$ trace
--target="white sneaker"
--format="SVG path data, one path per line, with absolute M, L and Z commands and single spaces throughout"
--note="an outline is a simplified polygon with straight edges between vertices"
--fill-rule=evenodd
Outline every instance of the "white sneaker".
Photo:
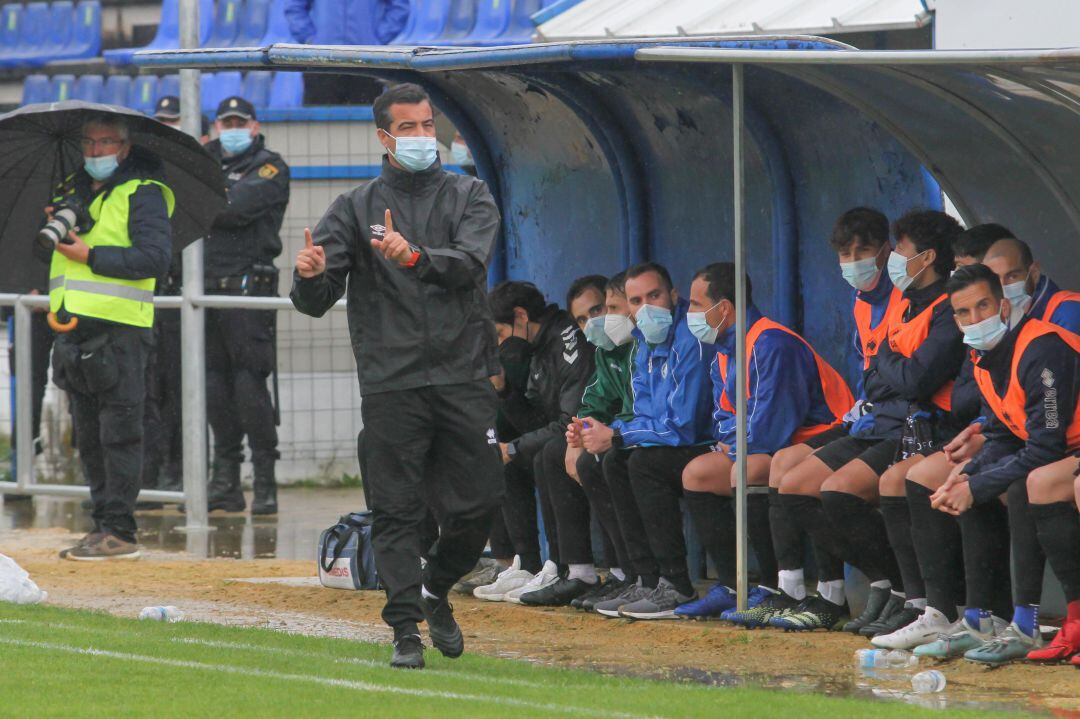
M 494 582 L 490 584 L 476 587 L 472 593 L 478 599 L 489 601 L 503 601 L 506 593 L 524 586 L 528 582 L 533 579 L 532 573 L 521 569 L 520 556 L 515 556 L 514 560 L 510 566 L 498 574 Z
M 516 604 L 521 604 L 520 597 L 526 593 L 539 590 L 555 583 L 558 579 L 558 566 L 553 562 L 549 560 L 543 565 L 541 570 L 524 585 L 505 594 L 503 601 Z
M 889 634 L 877 636 L 871 639 L 871 644 L 876 647 L 887 649 L 909 650 L 937 639 L 939 634 L 947 634 L 952 629 L 952 625 L 943 613 L 932 607 L 927 607 L 915 621 Z

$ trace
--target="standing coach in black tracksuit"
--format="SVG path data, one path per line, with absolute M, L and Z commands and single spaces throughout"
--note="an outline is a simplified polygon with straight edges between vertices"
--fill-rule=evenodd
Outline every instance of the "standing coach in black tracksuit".
M 246 434 L 254 471 L 253 516 L 277 513 L 275 466 L 278 440 L 273 406 L 266 380 L 275 368 L 275 311 L 219 309 L 206 312 L 207 392 L 207 415 L 214 434 L 214 463 L 208 498 L 209 510 L 243 511 L 246 503 L 240 488 L 240 466 L 243 460 L 242 442 Z M 219 104 L 216 120 L 220 138 L 206 145 L 211 155 L 220 160 L 228 197 L 228 206 L 215 220 L 205 248 L 205 289 L 208 294 L 276 296 L 278 273 L 272 262 L 283 250 L 279 234 L 289 197 L 289 169 L 280 155 L 266 148 L 252 105 L 241 97 L 228 97 Z
M 454 583 L 473 568 L 486 542 L 494 510 L 502 503 L 503 483 L 495 430 L 496 395 L 489 378 L 499 373 L 494 327 L 485 297 L 486 269 L 498 231 L 499 215 L 490 192 L 481 180 L 444 171 L 437 157 L 433 111 L 428 95 L 418 86 L 404 83 L 387 91 L 373 105 L 379 140 L 387 150 L 380 177 L 335 199 L 298 255 L 291 299 L 300 312 L 320 317 L 347 291 L 349 324 L 362 398 L 365 461 L 372 508 L 374 557 L 388 598 L 382 617 L 394 630 L 394 667 L 423 667 L 423 651 L 417 624 L 426 619 L 434 646 L 449 658 L 461 655 L 465 644 L 446 597 Z M 439 523 L 439 538 L 428 552 L 427 568 L 421 571 L 421 525 L 430 506 Z

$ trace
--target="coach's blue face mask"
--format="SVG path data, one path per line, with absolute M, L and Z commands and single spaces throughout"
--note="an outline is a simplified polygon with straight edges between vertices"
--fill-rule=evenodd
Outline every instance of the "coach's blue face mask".
M 599 349 L 609 351 L 615 348 L 615 344 L 608 336 L 605 331 L 605 315 L 598 315 L 587 320 L 584 329 L 584 333 L 587 340 Z
M 411 172 L 421 172 L 429 168 L 437 158 L 437 142 L 435 137 L 405 137 L 397 138 L 387 132 L 388 136 L 395 140 L 396 150 L 390 152 L 402 167 Z
M 672 310 L 649 304 L 644 304 L 638 310 L 635 316 L 637 326 L 644 336 L 647 342 L 651 344 L 659 344 L 664 342 L 667 338 L 669 330 L 673 322 Z

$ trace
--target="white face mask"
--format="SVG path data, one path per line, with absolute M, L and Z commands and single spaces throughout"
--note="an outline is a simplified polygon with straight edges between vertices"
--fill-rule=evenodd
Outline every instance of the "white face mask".
M 895 286 L 902 291 L 906 290 L 926 267 L 921 270 L 914 276 L 909 275 L 907 269 L 908 263 L 926 253 L 928 250 L 919 253 L 911 258 L 907 258 L 894 250 L 890 254 L 887 265 L 890 278 Z
M 965 344 L 978 351 L 988 351 L 998 345 L 1009 329 L 1000 316 L 1000 309 L 998 314 L 968 326 L 961 326 Z
M 604 330 L 610 340 L 617 346 L 621 346 L 631 341 L 634 324 L 629 316 L 618 314 L 610 313 L 604 316 Z
M 1022 319 L 1029 309 L 1032 302 L 1032 296 L 1027 293 L 1026 285 L 1031 273 L 1030 268 L 1028 273 L 1023 280 L 1005 285 L 1003 285 L 1003 289 L 1004 297 L 1009 300 L 1011 306 L 1010 323 L 1013 327 Z
M 850 262 L 841 262 L 840 267 L 844 279 L 857 290 L 866 291 L 876 286 L 880 273 L 876 263 L 881 251 L 889 247 L 887 243 L 882 246 L 876 256 Z

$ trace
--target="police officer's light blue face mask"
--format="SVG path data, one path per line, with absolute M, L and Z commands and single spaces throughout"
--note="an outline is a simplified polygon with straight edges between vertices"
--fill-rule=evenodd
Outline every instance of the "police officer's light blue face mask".
M 715 328 L 710 325 L 706 318 L 706 314 L 720 304 L 719 301 L 707 310 L 702 312 L 687 312 L 687 321 L 688 327 L 693 335 L 700 341 L 707 344 L 714 344 L 718 337 L 720 328 L 726 319 L 726 314 L 721 319 L 719 324 Z
M 84 156 L 84 166 L 87 172 L 95 181 L 102 182 L 108 178 L 115 172 L 119 164 L 118 157 L 115 153 L 110 155 L 94 157 Z
M 420 172 L 429 168 L 435 161 L 437 157 L 437 143 L 434 137 L 404 137 L 398 138 L 386 133 L 390 137 L 396 141 L 396 150 L 389 152 L 405 170 L 412 172 Z
M 649 304 L 644 304 L 638 310 L 635 316 L 637 326 L 644 336 L 647 342 L 651 344 L 659 344 L 664 342 L 667 338 L 669 330 L 673 322 L 672 310 Z
M 921 252 L 910 258 L 904 256 L 895 250 L 890 253 L 887 265 L 890 278 L 895 286 L 902 291 L 906 290 L 913 282 L 916 277 L 927 268 L 925 267 L 913 276 L 909 275 L 907 269 L 908 263 L 926 253 L 928 250 Z
M 976 350 L 983 351 L 988 351 L 997 346 L 1008 331 L 1008 327 L 1001 318 L 999 309 L 999 313 L 984 320 L 967 326 L 961 326 L 964 339 L 964 343 Z
M 219 138 L 223 149 L 230 154 L 234 155 L 242 153 L 250 147 L 254 139 L 251 134 L 251 130 L 247 128 L 231 128 L 222 130 Z
M 587 320 L 584 329 L 585 336 L 588 341 L 598 348 L 608 351 L 615 348 L 615 344 L 608 336 L 605 331 L 605 315 L 598 315 Z

